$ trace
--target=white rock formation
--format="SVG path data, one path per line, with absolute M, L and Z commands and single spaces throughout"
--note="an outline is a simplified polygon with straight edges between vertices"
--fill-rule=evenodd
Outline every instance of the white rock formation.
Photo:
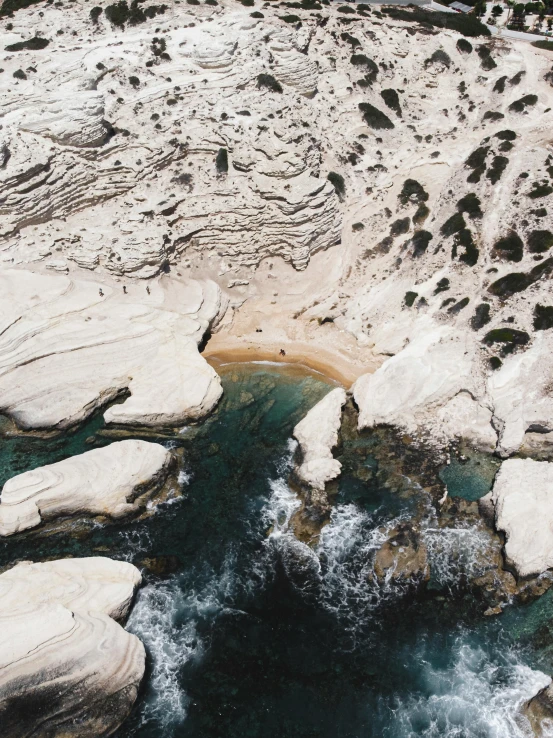
M 293 434 L 300 444 L 302 455 L 302 462 L 297 470 L 298 478 L 313 490 L 323 491 L 326 483 L 339 476 L 341 469 L 341 463 L 332 457 L 332 449 L 338 444 L 338 435 L 341 423 L 342 409 L 347 399 L 345 391 L 341 388 L 336 388 L 330 392 L 310 410 L 302 420 L 295 426 Z
M 205 330 L 217 323 L 227 304 L 215 283 L 163 278 L 148 290 L 142 285 L 132 286 L 126 294 L 120 285 L 73 279 L 65 276 L 47 276 L 26 271 L 0 271 L 0 409 L 23 428 L 65 428 L 82 420 L 125 390 L 130 392 L 130 398 L 106 410 L 106 422 L 148 425 L 176 425 L 202 417 L 214 407 L 222 392 L 218 376 L 197 351 Z
M 529 459 L 508 459 L 503 462 L 495 479 L 490 499 L 494 509 L 496 528 L 506 534 L 505 552 L 506 558 L 520 577 L 538 575 L 553 567 L 553 463 L 544 461 L 540 462 Z
M 133 565 L 102 558 L 92 558 L 34 564 L 22 563 L 0 576 L 0 720 L 5 738 L 22 738 L 31 734 L 75 736 L 87 738 L 111 734 L 126 717 L 136 698 L 145 667 L 145 653 L 141 642 L 122 628 L 110 615 L 121 618 L 126 615 L 134 590 L 140 582 L 140 574 Z
M 0 536 L 8 536 L 61 516 L 100 515 L 115 518 L 123 517 L 139 511 L 154 492 L 158 490 L 167 477 L 171 463 L 171 453 L 161 445 L 133 439 L 116 442 L 104 447 L 20 474 L 7 481 L 3 488 L 0 499 Z

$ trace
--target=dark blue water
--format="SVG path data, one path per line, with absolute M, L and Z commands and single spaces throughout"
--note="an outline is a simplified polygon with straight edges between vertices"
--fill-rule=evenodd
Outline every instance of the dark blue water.
M 331 520 L 313 549 L 297 541 L 288 524 L 299 503 L 287 484 L 294 448 L 290 435 L 295 424 L 331 387 L 319 378 L 270 367 L 241 366 L 223 374 L 225 395 L 217 411 L 204 423 L 156 440 L 183 450 L 182 470 L 171 500 L 159 506 L 148 519 L 117 525 L 79 525 L 72 534 L 28 535 L 0 544 L 0 566 L 24 558 L 48 558 L 72 555 L 103 555 L 130 560 L 143 569 L 145 581 L 127 626 L 145 642 L 149 657 L 147 680 L 135 710 L 118 734 L 118 738 L 260 738 L 271 735 L 281 738 L 411 738 L 502 738 L 523 736 L 515 718 L 517 707 L 548 680 L 529 665 L 549 670 L 549 633 L 540 631 L 548 615 L 547 599 L 539 612 L 534 605 L 492 619 L 483 617 L 483 606 L 464 585 L 467 572 L 478 566 L 478 555 L 486 544 L 477 530 L 434 529 L 428 495 L 401 469 L 401 449 L 386 446 L 386 435 L 346 433 L 338 453 L 343 465 Z M 433 577 L 433 588 L 417 593 L 391 582 L 374 581 L 373 553 L 396 523 L 415 517 L 425 520 Z M 3 477 L 110 442 L 99 416 L 76 433 L 55 439 L 4 438 L 0 447 Z

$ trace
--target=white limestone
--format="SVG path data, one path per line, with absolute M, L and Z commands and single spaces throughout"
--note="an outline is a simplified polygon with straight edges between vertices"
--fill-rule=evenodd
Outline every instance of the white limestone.
M 341 463 L 332 457 L 332 449 L 338 444 L 338 435 L 341 423 L 342 408 L 346 401 L 346 392 L 341 388 L 336 388 L 330 392 L 310 410 L 304 418 L 295 426 L 293 434 L 300 444 L 302 455 L 302 462 L 297 471 L 300 480 L 314 490 L 323 491 L 326 483 L 339 476 L 341 469 Z
M 168 474 L 171 462 L 171 453 L 161 445 L 133 439 L 114 443 L 104 447 L 17 475 L 5 483 L 0 498 L 0 536 L 9 536 L 61 516 L 98 515 L 119 518 L 135 513 L 143 507 L 148 499 L 164 482 Z

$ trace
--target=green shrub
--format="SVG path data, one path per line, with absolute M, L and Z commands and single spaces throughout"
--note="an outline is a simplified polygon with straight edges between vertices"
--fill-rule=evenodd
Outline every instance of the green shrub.
M 217 154 L 215 162 L 216 166 L 216 169 L 219 174 L 226 174 L 228 171 L 228 153 L 226 148 L 220 148 Z
M 450 289 L 450 281 L 448 278 L 444 277 L 438 281 L 435 289 L 433 294 L 436 295 L 441 293 Z
M 402 113 L 398 94 L 396 90 L 391 88 L 381 90 L 381 96 L 386 106 L 392 110 L 400 117 L 402 116 Z
M 468 37 L 490 36 L 491 34 L 488 28 L 473 15 L 469 15 L 446 12 L 442 12 L 428 11 L 418 7 L 382 6 L 382 13 L 397 20 L 418 23 L 427 28 L 440 28 L 449 29 Z
M 355 232 L 359 232 L 363 230 L 364 230 L 365 227 L 363 223 L 361 222 L 357 222 L 353 224 L 352 225 L 352 231 Z
M 23 50 L 28 50 L 32 51 L 41 50 L 45 48 L 49 45 L 50 41 L 46 39 L 37 36 L 30 39 L 26 41 L 17 42 L 13 44 L 9 45 L 5 47 L 5 51 L 11 52 L 15 52 Z
M 538 41 L 534 41 L 531 45 L 537 48 L 544 49 L 549 51 L 553 51 L 553 41 L 547 40 L 539 40 Z
M 480 57 L 481 63 L 481 68 L 487 71 L 497 67 L 497 65 L 491 56 L 491 52 L 490 48 L 484 45 L 480 45 L 477 49 L 478 56 Z
M 369 103 L 359 103 L 358 108 L 362 112 L 365 123 L 371 128 L 375 130 L 393 129 L 395 127 L 392 121 L 383 113 Z
M 425 230 L 416 230 L 411 240 L 411 243 L 413 247 L 413 257 L 416 258 L 420 257 L 427 250 L 429 242 L 433 239 L 433 235 L 429 232 Z
M 451 66 L 451 59 L 447 53 L 443 49 L 439 49 L 435 51 L 430 57 L 425 60 L 424 65 L 426 68 L 430 65 L 438 63 L 442 64 L 448 68 Z
M 459 255 L 459 259 L 461 261 L 469 266 L 473 266 L 477 263 L 479 255 L 479 251 L 474 242 L 472 232 L 466 228 L 455 234 L 452 255 L 454 259 Z M 459 250 L 459 249 L 463 249 L 463 251 L 459 254 Z
M 492 356 L 489 360 L 489 365 L 492 370 L 498 370 L 502 365 L 502 361 L 498 358 L 500 357 Z
M 106 17 L 111 24 L 117 27 L 123 28 L 128 20 L 129 18 L 129 7 L 126 0 L 119 0 L 119 2 L 107 6 L 104 12 Z
M 472 53 L 473 49 L 472 45 L 464 38 L 460 38 L 457 42 L 456 47 L 459 52 L 463 54 L 468 54 Z
M 17 79 L 25 80 L 27 79 L 27 75 L 25 73 L 22 69 L 19 69 L 15 71 L 14 70 L 13 77 Z
M 344 41 L 348 43 L 353 47 L 351 48 L 356 48 L 361 46 L 361 42 L 358 39 L 347 32 L 342 32 L 340 37 Z
M 474 331 L 478 331 L 485 325 L 489 323 L 491 319 L 490 314 L 490 305 L 487 303 L 482 303 L 476 306 L 474 314 L 470 322 L 471 326 Z
M 364 78 L 358 81 L 358 84 L 363 87 L 371 86 L 376 79 L 379 71 L 378 67 L 374 61 L 363 54 L 353 54 L 350 59 L 350 63 L 356 66 L 361 66 L 366 70 Z
M 258 19 L 264 18 L 265 17 L 263 13 L 259 11 L 255 11 L 250 14 L 250 17 Z M 206 0 L 206 5 L 208 1 L 209 0 Z M 213 3 L 216 0 L 212 0 Z
M 517 135 L 513 130 L 505 129 L 494 134 L 495 137 L 503 141 L 513 141 L 516 139 Z
M 475 193 L 469 193 L 457 202 L 457 208 L 460 212 L 468 214 L 469 218 L 473 219 L 482 217 L 483 215 L 481 208 L 481 204 L 480 200 Z
M 527 332 L 518 330 L 513 328 L 504 327 L 502 328 L 493 329 L 487 333 L 483 339 L 484 343 L 489 346 L 498 343 L 502 344 L 501 354 L 505 355 L 512 352 L 518 346 L 523 346 L 528 344 L 530 338 Z
M 540 199 L 549 195 L 553 192 L 553 187 L 547 184 L 543 183 L 533 182 L 533 189 L 526 195 L 533 199 Z
M 406 306 L 408 307 L 412 307 L 418 295 L 418 293 L 412 291 L 408 291 L 405 295 L 404 300 Z
M 505 88 L 505 84 L 507 80 L 507 76 L 501 76 L 495 83 L 493 89 L 494 92 L 497 92 L 501 94 L 504 92 Z
M 140 83 L 140 82 L 139 78 L 134 75 L 129 77 L 129 82 L 135 89 L 139 87 Z
M 273 92 L 280 93 L 284 92 L 280 84 L 271 74 L 262 73 L 257 76 L 257 87 L 261 89 L 261 88 L 265 88 Z
M 350 6 L 344 5 L 346 6 L 341 6 L 337 8 L 337 12 L 339 12 L 345 14 L 355 14 L 356 10 Z
M 345 185 L 344 178 L 339 174 L 332 171 L 326 176 L 333 186 L 340 200 L 343 200 L 345 193 Z
M 447 312 L 450 314 L 456 315 L 469 304 L 470 298 L 466 297 L 460 300 L 450 307 L 448 308 Z
M 506 157 L 497 155 L 493 158 L 491 166 L 486 173 L 486 177 L 489 179 L 492 184 L 496 184 L 498 182 L 507 166 L 509 159 Z
M 390 234 L 393 238 L 404 234 L 408 232 L 410 227 L 410 222 L 411 222 L 409 217 L 406 217 L 395 220 L 391 225 L 390 230 Z
M 549 250 L 553 245 L 553 233 L 548 230 L 533 230 L 529 235 L 527 241 L 528 249 L 530 253 L 543 253 Z
M 301 18 L 299 16 L 292 14 L 291 14 L 283 16 L 279 16 L 280 19 L 285 22 L 289 24 L 295 24 L 299 22 L 301 22 Z M 253 1 L 251 4 L 254 5 Z
M 42 0 L 4 0 L 4 1 L 0 9 L 0 17 L 7 16 L 12 16 L 17 10 L 24 9 L 40 2 Z
M 448 220 L 444 222 L 440 229 L 440 233 L 445 237 L 449 237 L 457 233 L 466 227 L 466 223 L 461 212 L 457 212 L 451 216 Z
M 501 259 L 513 262 L 519 262 L 522 260 L 524 252 L 524 245 L 522 239 L 513 229 L 508 235 L 495 242 L 493 249 L 493 255 Z
M 413 225 L 420 225 L 424 223 L 430 212 L 429 208 L 427 207 L 425 203 L 420 203 L 413 217 Z
M 90 17 L 93 23 L 97 23 L 99 18 L 103 11 L 102 7 L 98 6 L 96 6 L 91 9 L 90 13 Z
M 536 303 L 534 310 L 534 317 L 533 324 L 534 330 L 548 330 L 553 328 L 553 306 L 542 306 Z
M 401 191 L 398 196 L 400 203 L 405 206 L 410 203 L 414 203 L 418 204 L 426 202 L 428 200 L 429 196 L 422 185 L 417 180 L 412 179 L 405 180 Z
M 526 73 L 526 72 L 522 70 L 518 72 L 510 79 L 509 80 L 509 85 L 514 86 L 519 84 Z
M 535 105 L 538 101 L 538 96 L 534 94 L 526 95 L 510 104 L 508 108 L 510 111 L 519 113 L 525 111 L 527 107 Z
M 501 113 L 497 111 L 486 111 L 483 116 L 483 120 L 491 120 L 492 122 L 496 122 L 499 120 L 503 119 L 505 116 Z
M 488 289 L 491 294 L 499 297 L 506 298 L 523 291 L 543 277 L 550 275 L 553 270 L 553 258 L 549 258 L 538 264 L 529 273 L 514 273 L 508 274 L 492 283 Z

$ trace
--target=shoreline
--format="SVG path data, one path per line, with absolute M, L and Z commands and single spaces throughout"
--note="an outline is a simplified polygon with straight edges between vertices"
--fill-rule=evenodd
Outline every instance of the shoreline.
M 376 370 L 376 362 L 372 365 L 361 365 L 342 355 L 316 345 L 297 341 L 288 341 L 278 345 L 271 343 L 254 343 L 243 338 L 238 339 L 228 335 L 214 334 L 209 340 L 201 354 L 209 364 L 216 368 L 227 364 L 240 363 L 267 362 L 291 366 L 296 365 L 320 374 L 339 384 L 348 391 L 359 376 Z M 279 353 L 281 348 L 286 352 L 284 356 Z

